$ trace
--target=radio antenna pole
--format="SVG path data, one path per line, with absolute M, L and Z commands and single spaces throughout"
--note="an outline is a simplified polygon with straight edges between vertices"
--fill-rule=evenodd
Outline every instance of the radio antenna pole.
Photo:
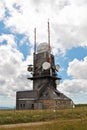
M 49 63 L 52 64 L 51 57 L 51 52 L 50 39 L 50 27 L 49 18 L 48 20 L 48 46 L 49 58 Z M 50 68 L 50 76 L 52 76 L 52 68 Z
M 50 52 L 51 51 L 50 42 L 50 27 L 49 18 L 48 21 L 48 51 Z

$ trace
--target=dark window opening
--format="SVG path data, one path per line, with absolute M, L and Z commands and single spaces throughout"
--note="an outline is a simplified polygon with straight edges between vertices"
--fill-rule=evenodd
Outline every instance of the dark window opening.
M 31 107 L 31 109 L 34 109 L 34 104 L 32 104 Z
M 25 104 L 23 104 L 23 107 L 25 107 Z
M 20 104 L 21 109 L 22 108 L 22 104 Z
M 23 108 L 25 107 L 25 104 L 20 104 L 20 107 Z

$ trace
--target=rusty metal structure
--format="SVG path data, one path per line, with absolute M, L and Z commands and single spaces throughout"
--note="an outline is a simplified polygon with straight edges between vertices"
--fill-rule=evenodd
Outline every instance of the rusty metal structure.
M 55 55 L 51 54 L 50 37 L 50 31 L 49 20 L 48 22 L 48 43 L 40 43 L 38 47 L 36 47 L 36 27 L 34 30 L 34 46 L 33 61 L 33 65 L 29 65 L 28 67 L 28 71 L 31 72 L 32 72 L 32 77 L 28 77 L 28 80 L 33 80 L 33 90 L 23 91 L 18 91 L 16 94 L 16 109 L 22 110 L 27 109 L 35 109 L 33 110 L 42 109 L 57 109 L 72 108 L 73 106 L 74 105 L 72 100 L 65 95 L 59 91 L 58 92 L 57 87 L 61 79 L 62 78 L 58 77 L 58 72 L 60 67 L 59 65 L 55 65 L 55 61 L 54 56 Z

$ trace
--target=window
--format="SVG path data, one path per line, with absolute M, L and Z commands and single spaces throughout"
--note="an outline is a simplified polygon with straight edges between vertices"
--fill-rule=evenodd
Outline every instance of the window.
M 21 109 L 22 108 L 22 104 L 20 104 Z
M 23 109 L 25 106 L 25 104 L 23 104 Z
M 25 104 L 20 104 L 21 109 L 22 108 L 25 108 Z
M 32 104 L 31 107 L 31 109 L 34 109 L 34 104 Z

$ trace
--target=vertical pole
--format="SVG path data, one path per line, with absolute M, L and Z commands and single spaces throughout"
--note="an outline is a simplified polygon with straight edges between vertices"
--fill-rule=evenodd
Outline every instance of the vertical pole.
M 51 65 L 52 60 L 51 62 L 51 53 L 50 40 L 50 29 L 49 18 L 48 21 L 48 46 L 49 58 L 49 62 Z M 52 68 L 50 68 L 50 74 L 52 77 Z
M 50 46 L 50 29 L 49 18 L 48 21 L 48 49 L 49 53 L 51 49 Z
M 36 28 L 34 28 L 34 47 L 33 60 L 33 78 L 35 75 L 35 67 L 36 55 Z M 35 89 L 35 81 L 33 79 L 33 89 Z
M 36 51 L 36 28 L 34 28 L 34 47 L 33 60 L 33 76 L 35 76 L 35 63 Z

